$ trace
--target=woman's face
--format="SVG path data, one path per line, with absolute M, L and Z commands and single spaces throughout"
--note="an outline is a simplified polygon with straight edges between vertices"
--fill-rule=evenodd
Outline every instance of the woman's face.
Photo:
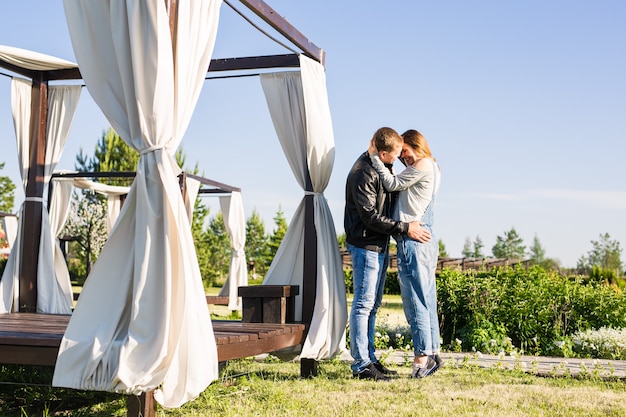
M 402 147 L 401 158 L 407 166 L 408 165 L 412 165 L 419 159 L 419 155 L 417 153 L 414 148 L 405 143 Z

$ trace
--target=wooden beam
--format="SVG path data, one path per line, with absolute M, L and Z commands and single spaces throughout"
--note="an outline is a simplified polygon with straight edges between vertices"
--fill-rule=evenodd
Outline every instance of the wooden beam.
M 52 81 L 53 80 L 82 80 L 82 75 L 78 68 L 69 68 L 65 69 L 54 70 L 44 71 L 42 74 L 44 79 Z
M 32 80 L 39 79 L 43 81 L 58 80 L 81 80 L 82 76 L 78 68 L 70 68 L 54 70 L 40 71 L 32 70 L 20 67 L 0 59 L 0 67 L 3 68 Z
M 31 98 L 31 115 L 29 140 L 30 158 L 29 162 L 30 166 L 27 175 L 28 181 L 25 192 L 24 211 L 23 234 L 21 249 L 19 304 L 19 312 L 37 312 L 37 280 L 38 258 L 40 250 L 40 241 L 42 222 L 42 201 L 33 200 L 43 198 L 44 186 L 44 177 L 47 118 L 47 110 L 48 106 L 47 97 L 47 81 L 40 78 L 33 80 Z
M 238 0 L 273 28 L 295 45 L 302 49 L 305 54 L 319 62 L 325 67 L 325 52 L 314 44 L 292 25 L 267 4 L 262 0 Z
M 283 54 L 279 55 L 243 57 L 216 59 L 212 59 L 208 70 L 209 72 L 226 71 L 247 70 L 251 70 L 273 68 L 291 68 L 289 67 L 298 68 L 300 64 L 299 59 L 297 54 Z
M 305 195 L 304 249 L 302 305 L 302 321 L 307 327 L 307 335 L 312 322 L 316 298 L 317 274 L 317 235 L 315 227 L 314 214 L 315 212 L 313 195 Z M 301 376 L 305 378 L 316 376 L 318 372 L 318 364 L 316 360 L 307 358 L 301 358 Z M 313 192 L 313 188 L 309 173 L 307 171 L 305 187 L 307 191 Z
M 38 77 L 38 71 L 29 70 L 12 64 L 4 60 L 0 59 L 0 67 L 4 68 L 10 71 L 23 76 L 29 79 L 33 79 Z
M 298 68 L 300 64 L 299 59 L 297 54 L 280 54 L 276 55 L 241 57 L 212 59 L 207 72 L 249 70 L 279 68 Z M 82 76 L 78 68 L 65 69 L 45 71 L 34 71 L 18 67 L 0 59 L 0 67 L 4 68 L 16 74 L 18 74 L 30 79 L 39 78 L 46 81 L 69 80 L 82 80 Z

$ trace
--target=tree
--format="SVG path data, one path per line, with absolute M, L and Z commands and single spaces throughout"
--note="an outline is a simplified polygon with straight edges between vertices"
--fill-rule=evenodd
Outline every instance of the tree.
M 464 257 L 468 258 L 473 256 L 473 253 L 471 241 L 470 237 L 467 237 L 464 244 L 462 252 L 463 257 Z
M 83 153 L 83 149 L 81 147 L 76 158 L 76 169 L 81 171 L 106 172 L 113 172 L 135 171 L 139 160 L 139 153 L 132 148 L 110 127 L 108 130 L 104 131 L 101 138 L 96 144 L 93 156 L 89 158 Z
M 215 217 L 211 218 L 208 226 L 195 246 L 201 248 L 198 252 L 198 260 L 201 265 L 201 272 L 203 279 L 208 286 L 222 285 L 228 276 L 230 267 L 231 251 L 230 239 L 226 230 L 223 218 L 222 213 L 218 213 Z
M 0 212 L 10 213 L 13 211 L 14 201 L 15 184 L 11 181 L 10 177 L 6 176 L 0 176 Z M 0 163 L 0 170 L 4 169 L 5 163 Z
M 82 172 L 135 172 L 139 159 L 139 153 L 133 149 L 110 127 L 107 131 L 103 131 L 102 136 L 96 144 L 93 155 L 89 157 L 86 155 L 81 147 L 75 161 L 75 169 Z M 119 186 L 127 186 L 132 182 L 132 178 L 110 177 L 112 178 L 100 178 L 98 181 L 104 184 Z M 87 190 L 83 190 L 81 194 L 90 200 L 95 200 L 104 201 L 106 197 L 96 193 L 92 193 Z
M 94 262 L 97 258 L 108 237 L 106 227 L 106 212 L 105 203 L 97 201 L 92 201 L 86 198 L 78 197 L 75 193 L 72 202 L 72 207 L 63 231 L 63 235 L 74 238 L 79 248 L 76 255 L 79 259 L 85 263 L 86 273 L 88 275 Z
M 530 260 L 532 264 L 540 266 L 546 270 L 555 270 L 559 269 L 559 262 L 555 259 L 550 258 L 546 257 L 546 253 L 545 249 L 542 245 L 537 236 L 535 235 L 532 246 L 529 247 Z
M 346 238 L 347 238 L 345 233 L 343 233 L 337 236 L 337 238 L 338 244 L 340 249 L 345 249 L 346 247 Z
M 578 262 L 578 269 L 588 273 L 595 267 L 605 271 L 609 271 L 619 277 L 623 276 L 623 265 L 621 260 L 622 250 L 619 242 L 615 240 L 611 240 L 609 233 L 600 234 L 600 240 L 596 241 L 591 241 L 592 245 L 592 249 L 586 255 L 581 257 Z
M 545 260 L 545 250 L 541 244 L 536 234 L 533 239 L 533 244 L 529 247 L 531 261 L 537 265 L 541 265 Z
M 115 132 L 112 127 L 103 132 L 102 136 L 96 144 L 93 156 L 89 157 L 85 155 L 82 148 L 79 149 L 79 153 L 76 157 L 76 161 L 75 168 L 80 171 L 91 172 L 135 172 L 139 160 L 140 154 L 129 145 Z M 182 145 L 174 155 L 175 159 L 180 167 L 184 167 L 186 159 Z M 115 179 L 114 178 L 104 180 L 107 184 L 116 185 L 126 185 L 125 180 Z M 197 164 L 193 173 L 197 174 L 198 171 Z
M 484 256 L 482 250 L 484 246 L 484 245 L 481 238 L 477 235 L 473 243 L 473 257 L 478 258 L 483 258 Z
M 273 232 L 269 237 L 268 244 L 268 254 L 270 261 L 270 265 L 274 257 L 288 229 L 288 225 L 280 206 L 274 218 L 276 228 Z
M 484 256 L 482 252 L 484 245 L 480 237 L 477 235 L 473 243 L 468 236 L 464 245 L 462 253 L 464 257 L 473 258 L 483 258 Z
M 255 209 L 250 217 L 246 222 L 246 254 L 248 261 L 252 266 L 252 279 L 256 278 L 257 273 L 264 276 L 268 268 L 268 238 L 265 232 L 265 228 L 264 223 Z
M 517 259 L 523 259 L 526 252 L 526 248 L 523 244 L 523 239 L 518 234 L 514 227 L 509 231 L 505 231 L 504 236 L 497 236 L 496 243 L 491 250 L 495 258 Z
M 447 251 L 444 243 L 441 238 L 438 241 L 438 256 L 444 258 L 448 257 Z

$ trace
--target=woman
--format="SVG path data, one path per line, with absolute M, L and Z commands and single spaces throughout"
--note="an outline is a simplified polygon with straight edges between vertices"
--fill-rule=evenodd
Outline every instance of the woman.
M 385 188 L 390 191 L 399 191 L 398 201 L 393 212 L 393 218 L 404 222 L 421 221 L 423 227 L 431 232 L 431 240 L 427 243 L 421 243 L 404 236 L 394 236 L 397 243 L 398 273 L 405 315 L 410 326 L 414 345 L 414 359 L 412 377 L 421 378 L 428 376 L 435 372 L 443 361 L 439 356 L 440 342 L 435 275 L 438 256 L 438 244 L 432 230 L 434 215 L 433 205 L 439 186 L 440 170 L 425 138 L 417 130 L 409 130 L 403 134 L 404 143 L 400 159 L 407 167 L 398 175 L 391 174 L 370 147 L 370 155 L 375 169 L 379 174 Z

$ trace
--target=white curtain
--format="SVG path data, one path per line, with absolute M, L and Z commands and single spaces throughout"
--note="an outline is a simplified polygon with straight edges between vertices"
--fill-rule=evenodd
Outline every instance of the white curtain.
M 37 312 L 56 314 L 71 314 L 72 292 L 68 274 L 57 275 L 54 265 L 54 253 L 57 245 L 55 236 L 51 235 L 49 216 L 45 202 L 42 197 L 26 197 L 25 201 L 37 201 L 42 203 L 42 222 L 40 240 L 40 249 L 38 261 L 37 284 L 38 289 Z M 77 86 L 49 86 L 48 91 L 48 116 L 47 120 L 44 175 L 44 190 L 52 173 L 61 156 L 71 125 L 80 95 L 81 87 Z M 12 79 L 12 109 L 17 142 L 18 156 L 24 190 L 26 190 L 30 160 L 29 143 L 30 110 L 31 102 L 31 82 L 20 79 Z M 1 312 L 15 311 L 19 293 L 19 270 L 21 263 L 21 251 L 23 208 L 23 204 L 19 216 L 18 234 L 13 247 L 0 284 L 0 291 L 2 298 Z
M 316 298 L 311 326 L 300 354 L 302 358 L 321 360 L 333 357 L 345 349 L 345 331 L 347 323 L 347 306 L 341 259 L 331 213 L 323 193 L 329 181 L 334 161 L 334 138 L 326 88 L 325 72 L 322 65 L 301 55 L 300 60 L 301 71 L 261 75 L 262 85 L 277 134 L 290 166 L 299 184 L 305 189 L 306 173 L 310 174 L 313 190 L 304 191 L 308 195 L 313 195 L 315 228 L 317 236 L 317 275 Z M 299 285 L 302 290 L 304 255 L 304 198 L 295 213 L 290 225 L 265 279 L 264 284 Z M 297 319 L 301 319 L 302 303 L 300 295 L 297 300 Z
M 12 248 L 14 242 L 17 235 L 17 217 L 13 216 L 7 216 L 2 219 L 3 223 L 1 224 L 6 235 L 6 238 L 9 248 Z
M 37 278 L 37 312 L 60 314 L 71 314 L 73 301 L 71 284 L 65 261 L 61 256 L 61 252 L 56 236 L 65 221 L 69 207 L 69 200 L 60 203 L 62 212 L 55 213 L 55 216 L 60 216 L 64 218 L 55 218 L 54 227 L 50 221 L 50 216 L 45 204 L 43 204 L 42 217 L 42 223 Z M 78 103 L 82 88 L 79 84 L 71 86 L 49 86 L 48 91 L 48 109 L 44 175 L 44 189 L 46 189 L 54 169 L 61 157 Z M 54 274 L 55 280 L 50 278 Z
M 29 157 L 29 136 L 31 92 L 31 82 L 26 80 L 13 78 L 11 85 L 11 101 L 19 164 L 23 188 L 25 192 L 28 179 Z M 2 298 L 0 304 L 0 313 L 8 313 L 18 310 L 19 292 L 19 270 L 21 262 L 21 232 L 23 228 L 23 203 L 18 212 L 18 232 L 5 267 L 0 283 L 0 294 Z
M 140 154 L 136 177 L 110 236 L 86 282 L 61 344 L 52 385 L 92 390 L 104 390 L 136 394 L 160 387 L 155 393 L 156 400 L 165 407 L 176 407 L 198 396 L 218 375 L 217 350 L 187 215 L 176 177 L 181 172 L 173 157 L 186 129 L 199 95 L 211 57 L 218 23 L 221 0 L 192 0 L 179 2 L 176 42 L 173 48 L 165 2 L 161 0 L 120 0 L 98 1 L 64 0 L 66 16 L 75 54 L 88 89 L 116 132 Z
M 66 295 L 62 300 L 64 308 L 70 310 L 65 314 L 70 314 L 73 300 L 69 273 L 67 265 L 57 237 L 61 231 L 68 217 L 70 210 L 71 197 L 73 190 L 73 181 L 69 179 L 54 180 L 50 198 L 49 223 L 49 238 L 51 239 L 46 250 L 52 249 L 53 265 L 57 282 L 60 287 L 57 291 L 53 291 L 49 288 L 45 289 L 38 288 L 38 304 L 55 304 L 55 299 L 48 298 L 57 292 L 61 292 Z M 38 274 L 44 273 L 41 269 L 42 265 L 40 263 Z M 58 283 L 64 283 L 64 286 Z
M 248 286 L 247 265 L 245 251 L 246 224 L 241 193 L 237 191 L 233 191 L 230 196 L 220 196 L 220 205 L 227 233 L 229 234 L 231 246 L 231 259 L 228 278 L 219 293 L 220 296 L 229 296 L 228 308 L 232 311 L 237 310 L 241 310 L 241 300 L 238 296 L 238 286 Z
M 4 45 L 0 45 L 0 59 L 8 63 L 24 68 L 37 71 L 47 71 L 61 69 L 77 68 L 76 64 L 72 62 L 55 57 L 36 52 L 8 46 Z
M 193 215 L 195 204 L 199 191 L 201 185 L 200 181 L 190 177 L 186 177 L 186 190 L 184 203 L 190 224 L 193 219 Z

